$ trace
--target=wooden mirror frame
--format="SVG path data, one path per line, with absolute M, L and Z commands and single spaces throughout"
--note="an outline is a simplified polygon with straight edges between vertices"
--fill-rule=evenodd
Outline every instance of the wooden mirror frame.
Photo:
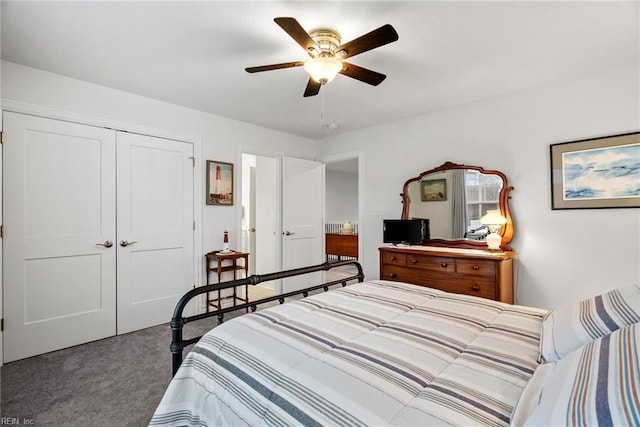
M 419 175 L 408 180 L 404 183 L 401 195 L 403 206 L 401 219 L 409 219 L 410 202 L 408 187 L 412 182 L 420 181 L 425 176 L 432 173 L 458 169 L 472 169 L 484 174 L 498 175 L 502 180 L 503 184 L 499 196 L 499 205 L 501 213 L 507 219 L 507 223 L 503 226 L 499 234 L 503 237 L 500 248 L 505 251 L 511 251 L 509 244 L 513 239 L 514 231 L 514 226 L 509 204 L 510 194 L 514 187 L 509 185 L 506 177 L 502 172 L 494 170 L 486 170 L 482 167 L 446 162 L 440 166 L 423 172 Z M 469 249 L 487 249 L 487 244 L 483 241 L 478 241 L 463 239 L 456 239 L 434 238 L 425 242 L 425 244 L 430 246 L 447 247 Z

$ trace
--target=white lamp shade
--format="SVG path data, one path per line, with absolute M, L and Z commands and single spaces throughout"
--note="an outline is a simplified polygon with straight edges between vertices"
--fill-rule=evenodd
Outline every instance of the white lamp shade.
M 334 79 L 337 74 L 343 67 L 342 62 L 337 59 L 330 57 L 317 57 L 307 61 L 304 65 L 305 71 L 307 71 L 314 80 L 322 84 L 327 83 Z
M 501 215 L 500 210 L 496 209 L 497 210 L 487 210 L 486 214 L 482 217 L 480 219 L 481 224 L 489 226 L 490 225 L 500 226 L 506 224 L 507 218 Z

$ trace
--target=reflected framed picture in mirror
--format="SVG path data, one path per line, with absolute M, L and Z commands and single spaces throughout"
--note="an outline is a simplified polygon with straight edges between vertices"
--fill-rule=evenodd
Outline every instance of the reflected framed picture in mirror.
M 421 181 L 421 199 L 423 202 L 434 201 L 447 201 L 447 196 L 446 179 L 434 179 L 432 180 L 425 180 Z

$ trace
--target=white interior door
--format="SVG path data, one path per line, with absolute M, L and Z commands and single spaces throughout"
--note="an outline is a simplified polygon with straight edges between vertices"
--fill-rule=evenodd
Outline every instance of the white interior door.
M 115 199 L 115 133 L 111 130 L 6 112 L 3 117 L 4 126 L 3 169 L 5 185 L 3 189 L 4 223 L 3 253 L 4 313 L 5 320 L 4 343 L 4 362 L 15 360 L 110 336 L 115 335 L 115 264 L 116 260 Z
M 118 334 L 168 322 L 179 297 L 194 286 L 193 234 L 194 230 L 193 193 L 193 144 L 128 133 L 117 133 L 117 186 L 118 220 L 117 239 L 118 248 L 117 293 L 117 330 Z
M 256 240 L 255 236 L 256 230 L 256 185 L 255 166 L 251 166 L 249 169 L 249 198 L 248 211 L 243 213 L 248 214 L 248 221 L 246 233 L 247 239 L 249 243 L 248 248 L 243 248 L 244 251 L 250 253 L 249 262 L 249 274 L 255 274 L 256 270 Z
M 323 247 L 323 220 L 324 164 L 315 161 L 283 157 L 282 180 L 283 187 L 282 202 L 282 262 L 284 270 L 318 264 L 324 262 Z M 290 278 L 283 281 L 282 292 L 288 292 L 300 289 L 313 284 L 319 284 L 321 279 L 320 272 L 296 278 Z
M 256 243 L 255 253 L 256 265 L 255 274 L 264 274 L 276 272 L 280 269 L 280 243 L 278 197 L 277 173 L 278 159 L 271 157 L 257 156 L 255 172 L 255 231 L 254 235 Z

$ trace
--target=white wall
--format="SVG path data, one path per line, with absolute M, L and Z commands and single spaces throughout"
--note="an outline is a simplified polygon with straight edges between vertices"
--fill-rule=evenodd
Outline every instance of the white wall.
M 2 66 L 2 108 L 35 111 L 40 114 L 75 118 L 91 123 L 195 142 L 196 161 L 196 207 L 200 245 L 196 245 L 196 251 L 206 252 L 221 247 L 224 230 L 229 230 L 232 244 L 239 247 L 241 235 L 238 229 L 241 205 L 240 194 L 240 166 L 239 147 L 277 153 L 285 153 L 289 156 L 310 159 L 314 159 L 315 145 L 312 140 L 201 112 L 89 83 L 3 61 Z M 234 163 L 236 179 L 234 183 L 236 197 L 234 206 L 204 206 L 206 160 L 215 160 Z
M 640 99 L 639 70 L 637 65 L 559 82 L 475 103 L 430 113 L 404 120 L 329 138 L 318 142 L 318 157 L 359 150 L 364 153 L 364 165 L 360 172 L 365 183 L 360 229 L 363 240 L 363 261 L 367 278 L 377 278 L 379 274 L 378 248 L 382 241 L 382 219 L 399 217 L 402 207 L 399 194 L 406 179 L 447 161 L 475 165 L 503 171 L 515 188 L 511 202 L 516 230 L 512 246 L 519 255 L 517 285 L 518 303 L 551 308 L 621 285 L 640 282 L 640 209 L 551 210 L 550 199 L 549 144 L 640 130 Z
M 2 62 L 2 103 L 27 109 L 31 106 L 42 112 L 67 112 L 78 117 L 120 125 L 124 129 L 147 130 L 194 141 L 200 148 L 196 180 L 201 220 L 199 227 L 203 250 L 219 247 L 224 229 L 231 230 L 232 241 L 239 241 L 240 200 L 232 207 L 204 206 L 204 166 L 207 159 L 234 162 L 239 169 L 239 147 L 255 147 L 259 151 L 281 152 L 293 157 L 314 158 L 315 148 L 320 158 L 351 152 L 362 152 L 363 207 L 360 224 L 363 261 L 367 278 L 378 278 L 378 248 L 382 241 L 382 219 L 398 217 L 402 208 L 399 195 L 405 179 L 447 161 L 478 165 L 503 171 L 515 187 L 512 200 L 516 236 L 512 245 L 519 254 L 518 302 L 550 308 L 623 284 L 640 281 L 640 209 L 620 209 L 551 211 L 550 206 L 549 173 L 549 144 L 640 130 L 639 70 L 637 66 L 590 75 L 463 106 L 452 108 L 322 140 L 315 145 L 309 140 L 21 66 Z
M 358 174 L 349 172 L 327 169 L 325 182 L 326 186 L 325 191 L 326 196 L 325 201 L 325 220 L 329 223 L 341 223 L 347 220 L 357 224 L 358 218 Z

